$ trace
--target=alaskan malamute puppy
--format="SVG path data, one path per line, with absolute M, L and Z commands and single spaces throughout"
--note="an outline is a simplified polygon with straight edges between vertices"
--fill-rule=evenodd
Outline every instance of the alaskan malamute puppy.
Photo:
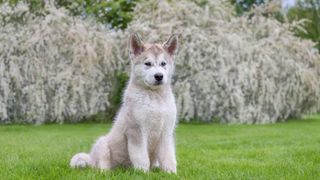
M 176 114 L 177 114 L 175 100 L 171 87 L 171 80 L 174 70 L 174 63 L 173 59 L 178 47 L 178 37 L 174 34 L 163 44 L 144 44 L 137 34 L 133 34 L 130 39 L 131 71 L 130 79 L 124 94 L 122 105 L 117 115 L 112 128 L 108 134 L 99 138 L 93 146 L 90 153 L 79 153 L 73 156 L 70 163 L 71 167 L 82 167 L 89 166 L 107 170 L 120 166 L 129 166 L 146 171 L 155 166 L 159 166 L 164 171 L 171 173 L 177 173 L 176 165 L 177 165 L 175 153 L 174 131 L 177 119 Z

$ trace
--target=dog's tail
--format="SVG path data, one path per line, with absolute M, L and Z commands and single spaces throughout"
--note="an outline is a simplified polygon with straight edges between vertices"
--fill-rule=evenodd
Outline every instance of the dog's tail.
M 82 168 L 92 165 L 92 160 L 90 154 L 84 153 L 77 153 L 79 154 L 75 154 L 72 158 L 70 162 L 70 166 L 73 168 Z

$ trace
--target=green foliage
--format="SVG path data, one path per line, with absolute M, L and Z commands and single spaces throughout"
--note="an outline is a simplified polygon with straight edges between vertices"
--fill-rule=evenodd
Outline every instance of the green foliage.
M 106 122 L 112 122 L 116 115 L 121 105 L 122 101 L 122 96 L 124 92 L 128 79 L 129 81 L 129 76 L 124 72 L 118 71 L 114 73 L 114 81 L 112 84 L 112 90 L 111 90 L 108 98 L 110 103 L 106 111 L 98 112 L 97 114 L 93 115 L 92 115 L 87 118 L 82 119 L 81 122 L 97 122 L 101 123 Z
M 115 79 L 113 83 L 113 88 L 110 93 L 109 96 L 109 102 L 110 104 L 107 110 L 99 112 L 86 118 L 81 119 L 80 123 L 88 122 L 103 123 L 108 122 L 112 122 L 116 115 L 121 105 L 122 101 L 122 96 L 124 92 L 128 79 L 129 81 L 129 76 L 124 72 L 115 72 L 115 76 L 114 74 Z
M 0 4 L 7 2 L 12 6 L 16 6 L 19 2 L 23 2 L 28 4 L 30 11 L 34 13 L 38 13 L 42 11 L 44 7 L 45 4 L 43 0 L 0 0 Z
M 198 6 L 203 7 L 204 7 L 208 4 L 209 0 L 190 0 L 193 2 L 197 4 Z
M 258 7 L 262 7 L 263 10 L 262 15 L 266 17 L 272 17 L 282 22 L 284 21 L 284 17 L 280 10 L 280 5 L 278 1 L 270 0 L 230 0 L 231 3 L 234 4 L 235 10 L 238 15 L 243 15 L 247 12 L 250 12 L 250 13 L 250 16 L 248 17 L 252 17 L 253 16 L 255 12 L 251 12 L 250 11 L 252 10 L 254 6 Z
M 158 169 L 145 173 L 131 169 L 120 168 L 110 171 L 102 172 L 96 169 L 87 168 L 83 169 L 73 169 L 69 167 L 70 158 L 76 153 L 89 151 L 95 139 L 107 132 L 112 124 L 97 124 L 59 125 L 55 124 L 38 126 L 23 126 L 19 125 L 9 126 L 0 126 L 0 169 L 1 179 L 119 179 L 318 179 L 320 175 L 320 152 L 319 148 L 320 144 L 320 116 L 303 120 L 269 125 L 254 125 L 250 126 L 240 125 L 196 124 L 179 124 L 176 133 L 176 140 L 178 167 L 178 175 L 166 174 Z
M 83 17 L 94 17 L 99 22 L 116 29 L 125 29 L 128 23 L 132 20 L 133 16 L 132 12 L 135 6 L 139 0 L 110 0 L 106 1 L 94 0 L 57 0 L 53 3 L 58 7 L 63 7 L 69 10 L 72 15 L 79 15 Z M 26 2 L 29 6 L 31 12 L 38 13 L 42 11 L 46 1 L 40 0 L 0 0 L 0 3 L 9 2 L 13 6 L 17 5 L 17 3 L 22 2 Z
M 248 11 L 255 5 L 260 5 L 264 3 L 266 1 L 264 0 L 230 0 L 232 4 L 235 4 L 235 9 L 237 13 L 238 14 L 240 15 L 247 11 Z
M 298 3 L 296 7 L 291 8 L 288 12 L 288 18 L 290 21 L 297 20 L 305 19 L 307 20 L 303 25 L 303 29 L 299 28 L 301 29 L 296 28 L 294 31 L 297 36 L 307 39 L 309 39 L 316 43 L 316 47 L 320 50 L 320 1 L 318 0 L 304 0 L 303 2 L 301 1 Z
M 114 118 L 120 107 L 122 102 L 122 96 L 128 80 L 129 78 L 129 76 L 124 72 L 115 72 L 115 79 L 113 83 L 112 82 L 113 86 L 112 92 L 110 92 L 109 99 L 110 105 L 108 109 L 106 118 L 109 119 L 114 119 Z
M 94 16 L 97 20 L 97 21 L 102 23 L 111 25 L 111 27 L 118 29 L 126 29 L 127 25 L 133 18 L 132 11 L 136 4 L 140 0 L 111 0 L 107 1 L 93 0 L 56 0 L 56 5 L 65 7 L 71 11 L 73 15 Z
M 316 48 L 320 49 L 320 0 L 300 0 L 295 7 L 293 7 L 288 11 L 287 16 L 290 21 L 298 20 L 307 19 L 303 26 L 303 29 L 299 28 L 295 28 L 294 31 L 296 35 L 302 38 L 309 39 L 316 43 Z M 238 15 L 242 15 L 246 12 L 251 10 L 254 5 L 261 5 L 265 3 L 265 0 L 230 0 L 231 3 L 235 5 L 235 9 Z M 271 15 L 281 22 L 285 22 L 284 16 L 278 10 L 277 12 L 267 13 L 263 15 L 267 16 Z M 275 2 L 271 0 L 270 2 Z

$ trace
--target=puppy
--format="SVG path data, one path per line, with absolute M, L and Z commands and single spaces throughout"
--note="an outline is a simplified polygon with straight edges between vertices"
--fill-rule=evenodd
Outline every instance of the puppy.
M 122 105 L 116 117 L 112 128 L 108 134 L 99 138 L 93 146 L 90 153 L 79 153 L 73 156 L 70 163 L 71 167 L 83 167 L 88 166 L 102 169 L 103 170 L 109 170 L 118 166 L 132 166 L 136 169 L 142 170 L 146 172 L 151 168 L 158 165 L 164 172 L 177 173 L 176 165 L 177 166 L 175 151 L 174 131 L 177 120 L 177 113 L 175 99 L 171 87 L 171 81 L 174 70 L 174 56 L 176 53 L 178 45 L 178 37 L 174 33 L 163 45 L 159 44 L 147 44 L 143 43 L 137 34 L 133 34 L 130 39 L 130 48 L 131 70 L 130 79 L 124 93 Z

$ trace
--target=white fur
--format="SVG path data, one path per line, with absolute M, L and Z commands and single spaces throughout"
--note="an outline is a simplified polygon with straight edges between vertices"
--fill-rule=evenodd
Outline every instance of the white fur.
M 70 163 L 71 167 L 82 167 L 89 166 L 107 170 L 120 166 L 132 166 L 137 169 L 148 171 L 151 167 L 158 166 L 164 171 L 172 173 L 176 173 L 176 163 L 174 136 L 174 131 L 176 123 L 176 106 L 174 96 L 171 89 L 170 83 L 174 68 L 172 56 L 163 49 L 164 53 L 156 54 L 147 49 L 151 46 L 144 45 L 146 51 L 134 55 L 131 64 L 131 73 L 129 83 L 125 91 L 123 98 L 123 103 L 118 113 L 112 128 L 108 134 L 99 138 L 93 146 L 90 154 L 81 153 L 74 155 Z M 163 74 L 162 84 L 156 86 L 154 76 L 157 72 Z M 151 62 L 151 66 L 144 65 L 146 61 Z M 160 65 L 163 61 L 167 62 L 165 66 Z

